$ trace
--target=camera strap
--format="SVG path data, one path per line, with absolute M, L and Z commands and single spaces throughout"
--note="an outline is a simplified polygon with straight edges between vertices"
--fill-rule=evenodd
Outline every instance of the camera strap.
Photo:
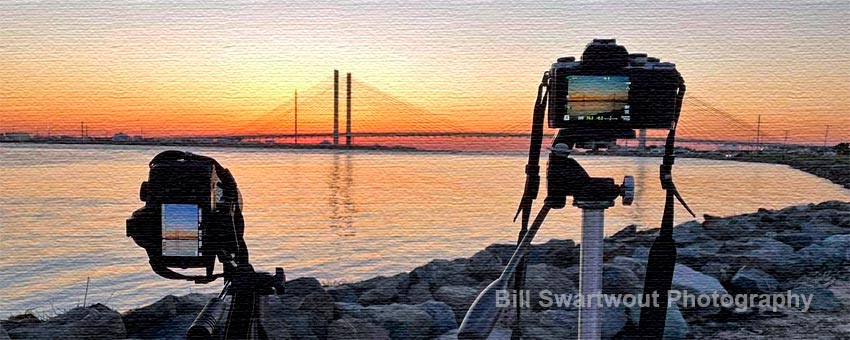
M 533 114 L 528 161 L 525 168 L 526 182 L 521 200 L 514 218 L 514 223 L 521 213 L 521 229 L 518 235 L 517 244 L 519 245 L 528 232 L 528 226 L 533 202 L 538 196 L 540 181 L 540 169 L 539 162 L 543 136 L 543 130 L 548 93 L 549 72 L 544 72 L 538 90 Z M 514 281 L 514 287 L 518 292 L 523 289 L 527 264 L 526 257 L 522 256 L 518 265 Z M 512 326 L 512 339 L 521 339 L 522 335 L 521 320 L 521 307 L 517 303 L 515 320 Z
M 644 339 L 663 339 L 666 322 L 668 303 L 667 297 L 672 284 L 677 254 L 673 232 L 675 205 L 675 199 L 695 218 L 695 215 L 677 190 L 672 177 L 672 169 L 675 157 L 675 137 L 677 124 L 681 109 L 686 88 L 684 84 L 681 84 L 677 96 L 675 121 L 668 134 L 665 144 L 665 152 L 660 170 L 660 179 L 662 187 L 666 192 L 665 203 L 660 231 L 649 252 L 643 292 L 644 296 L 661 296 L 656 306 L 650 305 L 641 309 L 637 338 Z

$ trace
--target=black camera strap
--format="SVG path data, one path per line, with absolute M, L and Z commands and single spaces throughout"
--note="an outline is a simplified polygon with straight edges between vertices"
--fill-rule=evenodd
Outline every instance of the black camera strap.
M 671 288 L 675 268 L 677 253 L 673 232 L 675 205 L 675 199 L 695 218 L 695 215 L 677 190 L 672 177 L 672 169 L 675 157 L 675 141 L 676 127 L 681 109 L 686 88 L 684 84 L 682 84 L 677 95 L 676 110 L 676 117 L 666 139 L 665 152 L 660 170 L 660 179 L 662 187 L 666 192 L 665 203 L 660 231 L 650 250 L 646 268 L 643 296 L 658 296 L 656 305 L 650 305 L 641 309 L 637 338 L 644 339 L 663 339 L 666 322 L 668 303 L 667 297 Z
M 548 92 L 549 72 L 544 72 L 538 91 L 533 113 L 530 144 L 528 160 L 525 169 L 526 181 L 522 198 L 514 218 L 514 223 L 521 213 L 521 229 L 518 235 L 517 244 L 519 245 L 528 232 L 528 226 L 533 202 L 538 196 L 540 181 L 540 169 L 539 162 L 543 138 L 543 131 L 546 107 L 548 100 Z M 527 263 L 526 257 L 522 257 L 518 265 L 514 281 L 514 288 L 518 291 L 523 290 Z M 516 317 L 512 326 L 512 339 L 517 340 L 522 338 L 521 315 L 521 307 L 517 303 L 516 310 Z

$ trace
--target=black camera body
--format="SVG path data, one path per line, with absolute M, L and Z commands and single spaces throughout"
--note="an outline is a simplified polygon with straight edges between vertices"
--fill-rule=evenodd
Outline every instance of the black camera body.
M 169 268 L 206 268 L 205 279 L 212 280 L 216 257 L 222 262 L 248 263 L 248 256 L 243 237 L 244 229 L 240 194 L 231 173 L 212 158 L 181 151 L 165 151 L 156 156 L 149 164 L 149 179 L 141 184 L 140 199 L 146 203 L 143 208 L 136 210 L 127 221 L 127 236 L 132 237 L 137 244 L 146 250 L 151 266 L 156 273 L 166 278 L 205 281 L 197 276 L 186 276 L 175 272 Z
M 684 82 L 674 64 L 660 61 L 645 54 L 629 54 L 625 47 L 618 45 L 614 39 L 594 39 L 586 48 L 579 62 L 573 57 L 563 57 L 553 64 L 549 73 L 549 128 L 562 129 L 572 136 L 589 136 L 610 135 L 615 138 L 634 138 L 634 129 L 671 129 L 678 118 L 678 95 Z

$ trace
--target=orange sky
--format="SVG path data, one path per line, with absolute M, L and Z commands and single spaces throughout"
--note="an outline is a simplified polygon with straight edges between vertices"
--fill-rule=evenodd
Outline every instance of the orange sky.
M 87 121 L 91 135 L 110 135 L 117 132 L 151 135 L 197 135 L 262 131 L 291 132 L 292 118 L 287 103 L 296 89 L 302 90 L 301 131 L 327 132 L 331 127 L 331 74 L 335 67 L 401 101 L 396 103 L 379 92 L 354 86 L 355 131 L 490 131 L 519 132 L 527 130 L 539 76 L 558 56 L 577 55 L 593 37 L 615 37 L 632 52 L 646 52 L 677 63 L 688 84 L 688 93 L 754 126 L 760 114 L 763 129 L 774 137 L 789 131 L 791 141 L 822 142 L 826 125 L 830 125 L 830 142 L 850 140 L 850 68 L 850 46 L 835 41 L 850 33 L 845 17 L 850 7 L 846 2 L 775 4 L 756 4 L 681 2 L 660 7 L 656 2 L 567 4 L 543 1 L 534 6 L 499 2 L 475 2 L 347 3 L 323 4 L 308 1 L 285 4 L 136 3 L 131 5 L 93 4 L 89 2 L 0 4 L 0 42 L 0 131 L 23 130 L 34 132 L 78 135 L 80 121 Z M 682 121 L 682 135 L 738 138 L 743 133 L 705 116 L 702 109 L 686 101 Z

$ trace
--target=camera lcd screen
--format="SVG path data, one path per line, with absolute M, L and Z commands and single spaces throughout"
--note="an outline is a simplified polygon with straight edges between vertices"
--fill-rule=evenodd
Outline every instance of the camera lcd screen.
M 189 204 L 162 204 L 162 256 L 171 256 L 194 257 L 199 256 L 200 240 L 200 235 L 199 228 L 201 220 L 201 210 L 197 205 Z
M 572 75 L 566 77 L 568 85 L 567 102 L 567 113 L 564 120 L 593 121 L 629 121 L 629 92 L 631 83 L 628 76 L 588 76 Z

